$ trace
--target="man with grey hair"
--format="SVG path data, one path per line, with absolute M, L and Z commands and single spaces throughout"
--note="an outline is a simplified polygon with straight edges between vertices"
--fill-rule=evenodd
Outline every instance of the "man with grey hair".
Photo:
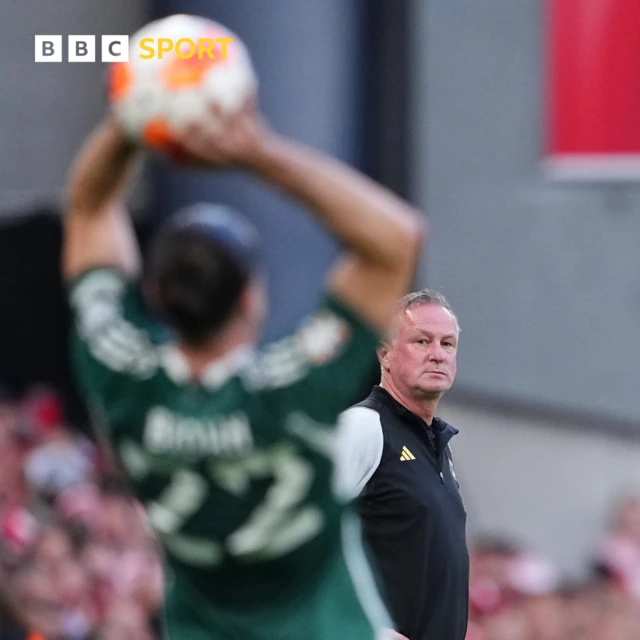
M 453 384 L 456 372 L 456 360 L 460 330 L 457 318 L 444 296 L 433 290 L 423 290 L 402 299 L 390 332 L 377 350 L 381 368 L 381 382 L 362 403 L 344 412 L 341 417 L 338 477 L 341 488 L 357 499 L 365 541 L 372 552 L 374 566 L 379 572 L 383 594 L 398 631 L 411 640 L 465 640 L 468 612 L 469 562 L 466 540 L 466 515 L 454 469 L 449 441 L 458 431 L 435 415 L 439 400 Z

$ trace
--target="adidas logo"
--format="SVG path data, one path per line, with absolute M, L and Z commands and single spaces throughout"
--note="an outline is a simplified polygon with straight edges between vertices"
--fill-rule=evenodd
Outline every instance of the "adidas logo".
M 415 460 L 416 458 L 415 457 L 406 446 L 403 446 L 402 453 L 401 457 L 400 455 L 400 460 L 403 461 Z

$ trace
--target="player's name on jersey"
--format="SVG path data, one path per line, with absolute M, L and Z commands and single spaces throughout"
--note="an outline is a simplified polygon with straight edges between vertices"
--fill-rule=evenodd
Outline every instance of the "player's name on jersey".
M 248 417 L 243 412 L 214 419 L 207 419 L 187 417 L 175 413 L 163 407 L 155 407 L 148 412 L 144 429 L 144 446 L 149 453 L 187 456 L 197 458 L 211 455 L 226 456 L 236 456 L 246 452 L 253 448 L 253 437 Z

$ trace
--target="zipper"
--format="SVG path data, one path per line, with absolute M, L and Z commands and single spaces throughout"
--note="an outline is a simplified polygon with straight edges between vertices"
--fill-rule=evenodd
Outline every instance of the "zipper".
M 437 447 L 431 440 L 426 432 L 425 435 L 427 438 L 427 442 L 428 446 L 435 455 L 435 456 L 438 461 L 439 470 L 439 474 L 441 481 L 441 485 L 445 484 L 444 480 L 443 469 L 443 457 L 445 454 L 444 450 L 438 457 Z M 417 418 L 415 418 L 419 421 L 421 428 L 423 428 L 422 422 Z

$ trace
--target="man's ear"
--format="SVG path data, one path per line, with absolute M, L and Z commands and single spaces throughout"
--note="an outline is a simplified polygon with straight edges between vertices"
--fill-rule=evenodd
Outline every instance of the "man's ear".
M 385 342 L 381 342 L 377 349 L 377 356 L 383 370 L 388 370 L 389 366 L 389 357 L 390 347 L 389 343 Z
M 251 309 L 253 301 L 253 290 L 250 284 L 243 288 L 238 297 L 236 301 L 236 308 L 239 313 L 244 315 L 248 313 Z

